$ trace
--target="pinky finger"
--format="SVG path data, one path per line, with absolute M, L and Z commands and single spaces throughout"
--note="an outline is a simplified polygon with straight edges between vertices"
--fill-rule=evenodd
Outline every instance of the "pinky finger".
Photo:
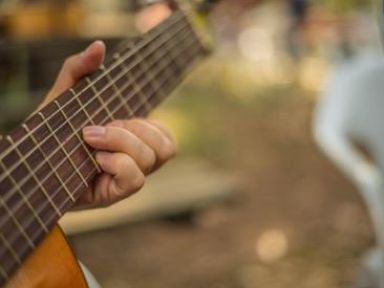
M 115 202 L 132 194 L 143 187 L 145 180 L 145 176 L 135 161 L 129 156 L 123 153 L 118 153 L 98 152 L 96 155 L 96 159 L 102 170 L 111 176 L 111 181 L 104 181 L 102 187 L 96 187 L 99 188 L 103 188 L 102 193 L 108 193 L 103 197 L 109 198 L 111 202 Z

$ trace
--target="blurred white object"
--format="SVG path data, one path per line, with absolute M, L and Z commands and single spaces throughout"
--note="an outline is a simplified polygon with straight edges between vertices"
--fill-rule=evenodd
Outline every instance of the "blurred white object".
M 384 57 L 380 55 L 372 55 L 368 56 L 362 56 L 343 65 L 336 70 L 329 83 L 324 94 L 319 103 L 315 114 L 314 131 L 317 142 L 323 150 L 344 173 L 356 184 L 368 207 L 372 221 L 379 250 L 384 252 L 384 129 Z M 369 152 L 372 159 L 368 159 L 364 153 L 354 143 L 362 144 Z M 380 261 L 375 261 L 379 267 L 378 271 L 384 271 L 384 257 L 380 257 Z M 380 287 L 384 288 L 384 273 L 380 272 Z
M 97 281 L 92 274 L 85 265 L 80 262 L 79 263 L 80 266 L 86 281 L 89 288 L 101 288 L 101 287 Z

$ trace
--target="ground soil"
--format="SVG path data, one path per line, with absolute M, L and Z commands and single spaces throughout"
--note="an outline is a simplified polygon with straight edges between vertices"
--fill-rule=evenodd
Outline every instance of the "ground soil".
M 311 135 L 311 123 L 314 101 L 293 88 L 288 88 L 270 96 L 252 101 L 246 104 L 235 104 L 229 100 L 218 101 L 207 118 L 203 117 L 202 124 L 213 128 L 224 140 L 223 157 L 218 157 L 216 149 L 207 148 L 200 155 L 211 159 L 219 168 L 239 175 L 243 181 L 232 200 L 175 220 L 162 219 L 76 236 L 71 239 L 80 258 L 94 273 L 104 287 L 166 288 L 214 288 L 295 287 L 312 288 L 351 287 L 357 273 L 360 259 L 366 249 L 374 243 L 369 217 L 357 191 L 317 148 Z M 261 234 L 268 229 L 283 231 L 288 240 L 288 250 L 281 258 L 267 263 L 260 260 L 255 251 L 255 246 Z

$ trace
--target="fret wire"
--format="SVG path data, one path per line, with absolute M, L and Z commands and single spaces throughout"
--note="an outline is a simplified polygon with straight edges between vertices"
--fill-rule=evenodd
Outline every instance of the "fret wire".
M 71 164 L 72 168 L 76 171 L 77 174 L 83 182 L 86 187 L 88 187 L 89 186 L 87 182 L 85 180 L 70 156 L 70 155 L 66 150 L 63 144 L 58 138 L 57 136 L 50 125 L 46 120 L 44 116 L 40 111 L 38 114 L 46 123 L 46 127 L 50 130 L 50 132 L 55 139 L 57 143 L 58 146 L 59 144 L 59 149 L 63 152 Z
M 96 124 L 85 108 L 86 108 L 80 101 L 78 95 L 77 96 L 75 92 L 72 88 L 68 90 L 70 91 L 70 93 L 76 98 L 80 108 L 82 112 L 84 112 L 85 115 L 92 125 L 96 125 Z M 89 150 L 87 146 L 83 143 L 83 139 L 82 139 L 78 137 L 79 140 L 82 144 L 87 153 L 92 160 L 99 174 L 100 173 L 102 172 L 99 166 L 95 160 L 94 157 Z M 71 126 L 72 130 L 76 132 L 75 126 L 74 128 L 72 124 L 73 123 L 70 123 L 70 117 L 68 120 Z M 64 108 L 61 108 L 63 116 L 66 118 L 66 116 L 63 110 L 62 109 Z M 56 105 L 59 106 L 59 104 L 57 101 Z
M 87 176 L 84 176 L 88 179 L 89 176 L 88 175 L 92 176 L 93 178 L 94 174 L 93 173 L 95 172 L 91 171 Z M 74 191 L 76 191 L 81 188 L 82 188 L 82 185 L 81 185 Z M 65 202 L 66 202 L 70 199 L 66 199 Z M 66 104 L 68 104 L 67 102 Z M 51 130 L 52 132 L 52 129 Z
M 168 19 L 159 25 L 160 27 L 155 27 L 155 33 L 148 35 L 152 37 L 147 38 L 142 42 L 141 42 L 135 47 L 134 51 L 128 51 L 131 53 L 127 53 L 121 61 L 123 61 L 133 55 L 136 51 L 140 49 L 147 44 L 155 40 L 157 36 L 161 35 L 162 29 L 164 30 L 168 29 L 168 26 L 176 25 L 180 21 L 185 20 L 185 17 L 183 13 L 178 11 L 172 14 Z M 5 156 L 13 150 L 11 148 L 7 148 L 6 150 L 1 153 L 0 158 Z M 121 63 L 115 62 L 109 68 L 109 72 L 115 68 Z M 91 87 L 86 86 L 78 93 L 79 95 Z M 104 77 L 106 75 L 100 75 L 93 81 L 96 82 Z M 22 138 L 18 140 L 17 145 L 24 141 L 26 137 L 22 137 Z M 72 101 L 68 101 L 63 107 L 64 108 L 72 103 Z M 46 119 L 49 120 L 55 116 L 56 112 Z M 33 132 L 41 127 L 41 125 L 37 125 L 39 126 L 35 127 Z
M 93 175 L 92 171 L 90 171 L 92 172 L 85 176 L 87 179 L 88 177 Z M 81 188 L 82 188 L 82 185 L 78 186 L 75 190 L 76 191 Z M 81 164 L 81 166 L 86 162 L 85 160 L 83 164 Z M 64 203 L 63 206 L 67 204 L 65 203 Z M 66 203 L 68 200 L 65 200 Z M 164 83 L 164 80 L 163 81 Z
M 165 67 L 164 72 L 169 75 L 165 77 L 169 80 L 178 76 L 173 74 L 175 73 L 169 71 L 171 67 L 169 64 L 173 62 L 177 62 L 178 69 L 182 69 L 182 71 L 184 71 L 185 65 L 189 60 L 185 59 L 188 57 L 184 57 L 186 53 L 187 52 L 185 51 L 190 49 L 191 45 L 196 44 L 192 41 L 191 41 L 190 37 L 183 37 L 180 42 L 179 40 L 177 46 L 176 44 L 172 44 L 172 40 L 176 40 L 173 37 L 170 41 L 166 41 L 165 46 L 168 52 L 168 55 L 170 55 L 170 59 L 168 64 L 163 64 L 165 59 L 162 57 L 160 57 L 160 64 L 164 65 Z M 184 61 L 178 63 L 180 55 L 181 56 L 183 56 Z M 184 39 L 188 39 L 187 43 L 185 43 Z M 191 36 L 193 35 L 193 31 L 191 31 Z M 176 52 L 172 49 L 176 48 Z M 192 46 L 193 48 L 196 46 Z M 177 50 L 178 48 L 179 50 L 178 52 Z M 189 56 L 193 56 L 195 55 L 191 55 Z
M 163 85 L 170 79 L 165 78 L 167 79 L 162 79 L 161 81 L 161 85 Z M 179 50 L 181 51 L 177 53 L 176 56 L 177 57 L 181 56 L 182 52 L 184 52 L 183 50 Z M 163 70 L 170 66 L 166 64 L 168 63 L 164 64 L 166 65 L 163 64 L 163 66 L 165 66 L 163 69 Z M 188 40 L 188 44 L 187 42 L 188 46 L 186 47 L 191 47 L 188 45 L 192 45 L 194 43 L 190 44 Z M 195 56 L 196 55 L 189 55 L 190 58 L 191 56 L 191 58 Z M 185 62 L 187 62 L 190 60 L 185 60 Z M 175 77 L 172 75 L 171 73 L 171 77 Z M 161 62 L 163 63 L 165 62 Z M 184 57 L 184 54 L 183 55 Z
M 63 164 L 64 161 L 62 161 L 59 165 Z M 119 78 L 120 77 L 122 77 L 124 76 L 120 74 Z M 129 86 L 127 84 L 125 88 L 124 86 L 124 89 Z M 60 146 L 57 150 L 56 148 L 56 151 L 59 150 L 60 148 Z M 134 94 L 130 95 L 133 96 L 134 96 Z M 99 112 L 97 110 L 97 112 L 95 114 Z M 53 152 L 54 154 L 55 152 L 55 151 Z M 65 160 L 65 159 L 64 158 L 64 160 Z
M 103 97 L 96 97 L 95 99 L 99 102 L 107 113 L 109 118 L 108 120 L 113 121 L 114 119 L 114 117 L 109 109 L 102 98 Z M 90 85 L 93 92 L 95 96 L 97 95 L 101 95 L 99 93 L 94 86 L 94 85 L 90 84 L 93 82 L 88 78 L 90 77 L 86 77 L 85 79 L 88 84 Z
M 33 246 L 35 246 L 31 241 L 31 240 L 26 233 L 26 232 L 20 223 L 17 219 L 13 214 L 13 211 L 10 210 L 7 205 L 3 200 L 4 199 L 0 198 L 0 202 L 5 209 L 7 213 L 9 216 L 8 221 L 10 217 L 14 223 L 17 227 L 19 231 L 26 240 L 27 240 L 28 244 L 31 248 L 36 248 Z
M 7 205 L 3 200 L 4 199 L 0 198 L 0 202 L 1 204 L 4 208 L 9 216 L 8 219 L 8 221 L 10 217 L 14 223 L 17 227 L 22 235 L 27 241 L 31 247 L 32 248 L 34 248 L 34 244 L 31 245 L 31 242 L 28 236 L 24 230 L 21 224 L 20 223 L 13 214 L 13 211 L 10 210 Z
M 45 202 L 41 208 L 41 205 L 38 209 L 38 212 L 40 212 L 46 207 L 46 203 Z M 71 174 L 68 178 L 69 181 L 73 176 L 78 175 L 75 170 L 75 172 Z M 51 173 L 42 181 L 43 183 L 49 179 L 52 175 L 52 173 Z M 59 164 L 58 167 L 65 163 L 66 159 L 65 157 Z M 58 190 L 60 189 L 56 189 L 54 193 L 53 192 L 53 196 L 56 196 L 59 191 Z M 30 221 L 26 223 L 27 228 L 31 223 L 31 218 L 30 218 L 26 221 L 30 220 Z M 14 208 L 14 209 L 17 213 L 17 210 L 21 208 L 21 206 L 19 206 Z M 6 222 L 7 221 L 2 221 L 0 225 L 1 228 Z M 88 161 L 85 161 L 80 165 L 80 170 L 82 166 L 82 165 Z M 65 181 L 64 183 L 64 187 L 65 187 L 67 183 Z M 50 217 L 48 223 L 52 220 Z M 68 201 L 64 201 L 65 205 Z M 83 184 L 81 184 L 80 187 L 83 187 Z M 36 191 L 32 191 L 32 195 L 34 192 Z M 13 238 L 18 236 L 16 235 L 17 236 L 13 236 Z M 1 198 L 0 198 L 1 201 L 3 199 Z M 66 206 L 64 205 L 63 205 L 64 208 Z M 78 148 L 80 147 L 76 147 L 76 149 Z M 86 159 L 88 160 L 88 158 Z
M 134 116 L 133 112 L 131 108 L 128 104 L 120 90 L 117 88 L 116 84 L 112 79 L 110 73 L 106 72 L 106 76 L 109 82 L 112 83 L 113 90 L 114 90 L 116 94 L 119 98 L 124 107 L 127 111 L 129 115 L 129 117 Z M 106 69 L 104 65 L 102 64 L 100 68 L 102 71 L 106 71 Z
M 3 277 L 5 280 L 9 278 L 9 275 L 8 274 L 2 266 L 0 264 L 0 273 Z
M 93 173 L 91 172 L 86 175 L 85 174 L 85 179 L 86 177 L 88 181 L 89 180 L 88 177 L 93 177 Z M 77 186 L 74 192 L 77 193 L 77 189 L 78 190 L 84 187 L 83 186 L 82 184 Z M 20 251 L 20 254 L 23 254 L 27 252 L 28 248 L 24 247 L 23 250 Z M 50 217 L 47 222 L 49 222 L 55 219 L 55 217 L 51 216 L 47 216 Z M 62 207 L 65 207 L 66 203 L 67 205 L 68 198 L 65 200 L 64 201 Z M 17 262 L 18 262 L 19 266 L 21 263 L 21 259 L 19 263 L 15 258 L 16 263 Z M 20 258 L 16 253 L 17 259 L 20 259 Z M 85 163 L 88 161 L 84 161 L 81 166 Z M 1 254 L 0 258 L 2 256 Z
M 0 237 L 2 241 L 8 250 L 12 255 L 12 256 L 16 261 L 19 264 L 23 263 L 22 262 L 19 256 L 11 245 L 7 240 L 2 233 L 0 233 Z
M 46 222 L 48 223 L 58 217 L 56 214 L 51 214 Z M 38 208 L 38 212 L 40 212 L 47 207 L 46 203 L 42 203 L 44 204 Z M 63 205 L 59 207 L 62 209 L 68 204 L 67 203 L 70 198 L 68 198 L 63 201 Z M 11 235 L 10 237 L 13 241 L 17 240 L 19 235 L 15 234 L 17 235 Z M 88 158 L 79 165 L 79 169 L 81 169 L 84 164 L 86 164 L 89 159 Z M 54 191 L 53 196 L 56 196 L 60 191 L 61 186 Z M 72 178 L 77 175 L 75 171 L 68 177 L 68 181 Z M 26 227 L 30 227 L 29 226 L 32 222 L 31 218 L 29 218 L 26 223 Z M 78 189 L 83 187 L 83 184 L 80 184 L 75 190 L 75 193 Z M 1 227 L 7 222 L 3 221 L 0 226 Z M 16 211 L 22 207 L 15 207 Z M 52 174 L 45 179 L 46 181 Z M 64 181 L 64 185 L 68 184 Z M 3 255 L 0 255 L 0 259 L 1 257 Z M 63 160 L 61 164 L 64 162 Z M 90 173 L 93 174 L 93 172 Z M 74 192 L 73 195 L 75 194 Z
M 165 65 L 162 67 L 162 70 L 159 70 L 160 72 L 165 71 L 163 69 L 166 68 L 166 65 Z M 79 186 L 76 187 L 78 188 L 75 188 L 75 192 L 76 191 L 82 187 L 81 185 Z M 138 110 L 142 107 L 141 106 L 137 106 L 139 107 L 136 107 L 136 109 L 133 109 L 137 111 Z M 84 161 L 81 165 L 80 163 L 80 169 L 85 162 L 86 164 L 86 161 Z M 67 205 L 66 204 L 67 199 L 66 201 L 65 199 L 65 203 L 64 201 L 63 206 Z M 119 107 L 118 107 L 114 110 L 116 111 L 121 108 Z M 92 172 L 88 174 L 88 175 L 92 175 Z M 164 82 L 167 80 L 162 80 L 162 82 Z M 85 176 L 86 179 L 89 176 Z M 75 174 L 73 174 L 69 177 L 73 177 L 71 176 Z
M 124 73 L 120 73 L 118 79 L 119 79 L 124 76 Z M 52 154 L 61 149 L 60 148 L 60 147 L 56 149 Z M 128 87 L 128 85 L 126 85 L 126 87 L 124 89 Z M 131 96 L 135 96 L 133 93 Z M 100 109 L 96 112 L 98 113 L 100 110 Z M 188 34 L 183 34 L 184 36 Z M 60 128 L 62 127 L 61 125 Z M 38 168 L 40 168 L 39 166 Z
M 29 237 L 23 227 L 19 221 L 12 212 L 2 197 L 0 197 L 0 200 L 2 205 L 10 216 L 15 224 L 19 230 L 19 231 L 27 241 L 29 246 L 32 248 L 36 248 L 34 244 Z M 34 213 L 34 209 L 29 201 L 25 196 L 21 188 L 6 168 L 2 161 L 0 159 L 0 165 L 4 172 L 8 175 L 8 180 L 9 178 L 16 189 L 16 190 L 23 200 L 23 204 L 26 204 L 31 211 L 33 213 Z
M 20 252 L 21 255 L 27 252 L 28 248 L 24 246 Z M 52 216 L 52 213 L 51 216 L 47 216 L 49 217 L 47 222 L 52 222 L 50 221 L 55 220 L 56 216 Z M 81 184 L 79 185 L 78 185 L 74 191 L 76 194 L 79 189 L 83 188 L 83 185 Z M 88 177 L 92 177 L 94 176 L 92 172 L 92 171 L 86 175 L 85 176 L 86 179 L 89 180 Z M 64 200 L 63 203 L 62 207 L 66 207 L 64 206 L 68 204 L 67 203 L 69 198 L 68 198 Z M 84 161 L 80 166 L 81 166 L 88 161 Z M 3 255 L 0 256 L 0 257 L 1 258 Z M 16 239 L 13 240 L 17 240 L 17 237 Z M 19 258 L 21 257 L 16 256 Z M 70 179 L 72 177 L 71 175 Z M 76 174 L 71 174 L 74 175 Z M 37 236 L 36 239 L 38 236 L 37 234 Z M 17 263 L 20 264 L 22 263 Z
M 27 168 L 30 174 L 36 182 L 39 187 L 46 196 L 48 199 L 48 193 L 43 185 L 42 185 L 37 176 L 33 170 L 30 166 L 28 162 L 24 157 L 17 146 L 15 146 L 15 151 L 20 158 L 21 160 Z M 48 229 L 45 224 L 35 210 L 31 204 L 31 211 L 36 219 L 44 230 L 46 232 L 48 232 Z M 14 143 L 13 139 L 9 136 L 5 138 L 11 143 L 9 144 L 14 145 Z M 28 197 L 24 196 L 25 198 L 28 202 L 30 204 Z
M 64 202 L 62 206 L 65 207 L 66 204 L 68 200 L 69 199 L 65 200 L 64 201 Z M 92 171 L 86 176 L 85 175 L 85 179 L 86 177 L 87 179 L 90 174 L 92 176 L 93 175 Z M 82 185 L 80 185 L 74 190 L 76 191 L 81 188 L 82 188 Z M 81 164 L 80 165 L 81 168 L 83 164 L 87 162 L 87 160 L 85 161 Z M 139 110 L 140 109 L 140 105 L 139 108 L 138 106 L 136 110 Z M 71 173 L 73 174 L 69 177 L 71 178 L 75 173 Z M 163 70 L 159 70 L 157 74 L 162 71 Z M 163 66 L 166 66 L 162 68 L 164 68 L 167 66 L 165 65 Z M 164 79 L 163 82 L 165 82 Z
M 171 49 L 170 47 L 169 49 L 169 43 L 172 41 L 170 40 L 171 41 L 166 41 L 165 46 L 166 51 L 168 51 L 169 61 L 168 59 L 169 64 L 164 66 L 166 69 L 164 70 L 167 75 L 168 73 L 167 79 L 171 79 L 176 77 L 176 74 L 173 72 L 168 71 L 171 69 L 173 71 L 170 64 L 175 61 L 174 58 L 173 53 L 170 52 L 173 51 L 173 44 Z M 160 64 L 163 64 L 165 60 L 164 57 L 160 57 Z
M 18 185 L 12 177 L 11 178 L 11 179 L 18 188 L 17 188 L 20 193 L 25 201 L 32 212 L 34 215 L 35 213 L 34 209 L 28 199 L 23 193 L 21 189 L 21 186 Z M 50 203 L 51 205 L 60 216 L 61 214 L 61 213 L 55 205 L 48 193 L 47 193 L 45 189 L 42 189 L 42 191 L 45 196 Z M 35 173 L 32 172 L 32 178 L 34 178 L 41 190 L 40 184 L 39 186 L 40 181 L 36 180 L 35 177 Z M 14 144 L 12 143 L 14 143 L 11 137 L 7 136 L 6 138 L 13 146 Z M 43 166 L 39 166 L 37 169 L 41 168 Z M 25 184 L 26 180 L 25 182 L 21 185 Z M 16 146 L 15 147 L 16 149 Z
M 160 72 L 164 71 L 164 70 L 166 67 L 167 66 L 163 64 L 163 66 L 161 70 L 159 70 L 157 74 Z M 142 107 L 139 106 L 134 110 L 138 110 Z M 122 107 L 118 107 L 114 110 L 116 111 Z M 165 80 L 161 81 L 164 82 L 165 82 Z M 180 54 L 182 53 L 178 53 L 178 55 Z M 122 88 L 124 89 L 127 87 Z
M 144 70 L 143 68 L 140 69 L 145 71 L 144 75 L 145 75 L 148 80 L 148 78 L 153 81 L 149 81 L 150 85 L 155 89 L 163 95 L 164 95 L 164 92 L 158 83 L 152 72 L 150 68 L 147 64 L 145 59 L 144 59 L 138 52 L 136 56 L 139 58 L 139 62 L 144 66 Z
M 72 178 L 73 173 L 71 176 Z M 77 192 L 77 189 L 76 190 Z
M 74 89 L 70 88 L 72 89 L 69 89 L 70 92 L 77 101 L 77 104 L 78 102 L 80 108 L 85 114 L 87 118 L 87 120 L 89 120 L 92 125 L 96 125 L 95 124 L 94 120 L 90 116 L 85 108 L 86 106 L 83 105 L 80 101 L 78 96 L 74 90 Z M 65 106 L 64 104 L 63 109 Z
M 125 76 L 124 72 L 120 73 L 118 78 L 117 79 L 117 80 L 120 79 Z M 62 128 L 65 124 L 66 123 L 62 123 L 55 131 L 56 131 Z M 16 164 L 15 164 L 10 168 L 11 172 L 14 168 L 17 168 L 18 163 Z M 107 85 L 104 89 L 99 92 L 103 92 L 107 89 L 110 88 L 110 85 Z M 91 99 L 84 105 L 87 106 L 91 103 L 92 103 L 93 99 Z M 185 26 L 181 29 L 179 29 L 175 32 L 177 33 L 182 31 L 186 28 Z M 32 149 L 27 156 L 31 155 L 36 149 Z M 76 113 L 70 117 L 69 118 L 68 120 L 70 120 L 75 116 L 78 114 Z M 76 97 L 73 97 L 77 100 L 75 101 L 79 101 L 76 93 L 75 92 Z M 157 49 L 158 47 L 159 46 L 155 46 L 154 49 Z M 133 66 L 129 68 L 134 68 L 135 66 L 134 64 Z M 3 180 L 0 176 L 0 181 Z M 65 106 L 67 105 L 63 105 L 63 109 Z M 48 121 L 51 118 L 47 118 Z M 163 43 L 161 42 L 161 44 L 165 44 Z M 56 115 L 56 111 L 54 114 Z M 37 126 L 40 127 L 41 125 Z
M 80 136 L 79 133 L 72 124 L 71 121 L 67 121 L 73 133 L 81 144 L 81 145 L 94 165 L 95 169 L 99 172 L 97 173 L 101 173 L 102 171 L 97 163 L 94 158 L 94 157 L 89 150 L 89 149 L 85 144 L 83 140 Z M 54 102 L 57 107 L 61 112 L 61 113 L 65 119 L 66 118 L 66 114 L 65 114 L 57 100 L 54 100 Z M 72 199 L 74 203 L 76 200 L 72 194 L 69 194 L 69 195 Z M 71 137 L 73 136 L 72 134 Z
M 180 46 L 178 49 L 180 49 L 180 47 L 182 47 L 183 55 L 182 56 L 184 57 L 180 57 L 181 55 L 181 53 L 175 52 L 172 53 L 173 59 L 175 61 L 182 67 L 180 72 L 178 73 L 184 74 L 186 71 L 186 63 L 189 62 L 185 59 L 194 55 L 190 54 L 190 46 L 183 47 L 184 46 L 182 45 L 186 43 L 181 43 Z M 172 49 L 169 50 L 172 51 Z
M 43 156 L 46 160 L 45 161 L 53 172 L 58 180 L 62 185 L 66 193 L 69 197 L 73 197 L 71 193 L 68 189 L 67 184 L 66 186 L 60 175 L 58 174 L 57 169 L 58 168 L 54 167 L 47 157 L 46 154 L 38 143 L 38 142 L 34 135 L 31 132 L 31 138 L 34 144 L 38 146 L 39 151 Z M 28 133 L 30 130 L 29 128 L 26 124 L 22 124 L 22 126 Z
M 83 139 L 79 137 L 78 133 L 80 132 L 78 131 L 76 132 L 75 126 L 74 128 L 72 124 L 69 120 L 70 120 L 69 118 L 68 121 L 67 121 L 70 125 L 73 132 L 76 133 L 78 139 L 83 146 L 85 150 L 88 155 L 92 160 L 99 174 L 100 173 L 102 172 L 99 166 L 95 160 L 94 157 L 89 150 L 87 146 L 83 143 Z M 70 91 L 70 93 L 76 98 L 80 108 L 82 112 L 84 112 L 87 118 L 87 120 L 89 120 L 92 125 L 96 125 L 96 124 L 85 108 L 80 101 L 78 96 L 77 96 L 75 92 L 72 88 L 68 90 Z M 66 119 L 67 117 L 57 100 L 56 101 L 56 106 L 60 107 L 62 114 Z
M 183 63 L 178 62 L 178 57 L 175 57 L 175 51 L 171 48 L 169 48 L 169 44 L 171 43 L 167 42 L 165 45 L 165 47 L 169 53 L 172 58 L 172 59 L 176 64 L 178 68 L 178 69 L 182 69 L 183 65 Z
M 146 98 L 143 92 L 141 87 L 133 80 L 131 83 L 133 86 L 135 91 L 137 91 L 139 97 L 147 112 L 151 111 L 153 107 L 148 103 Z M 130 76 L 131 75 L 128 68 L 126 66 L 124 62 L 122 64 L 122 68 L 126 77 L 129 79 L 127 80 L 131 80 L 128 76 L 128 75 Z
M 174 77 L 173 73 L 169 71 L 170 66 L 168 65 L 166 65 L 164 72 L 166 75 L 167 73 L 166 78 L 168 79 L 172 79 L 169 77 Z M 158 52 L 157 50 L 154 56 L 156 57 L 157 61 L 159 61 L 160 64 L 163 64 L 165 60 L 164 57 L 158 57 Z

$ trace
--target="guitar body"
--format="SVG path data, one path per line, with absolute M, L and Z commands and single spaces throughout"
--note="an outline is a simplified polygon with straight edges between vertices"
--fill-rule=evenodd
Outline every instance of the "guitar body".
M 88 287 L 86 283 L 80 267 L 76 259 L 73 254 L 71 249 L 58 225 L 44 240 L 40 246 L 28 257 L 23 265 L 14 275 L 10 280 L 5 287 L 9 288 L 51 288 L 49 287 L 62 288 L 74 287 L 79 288 Z

